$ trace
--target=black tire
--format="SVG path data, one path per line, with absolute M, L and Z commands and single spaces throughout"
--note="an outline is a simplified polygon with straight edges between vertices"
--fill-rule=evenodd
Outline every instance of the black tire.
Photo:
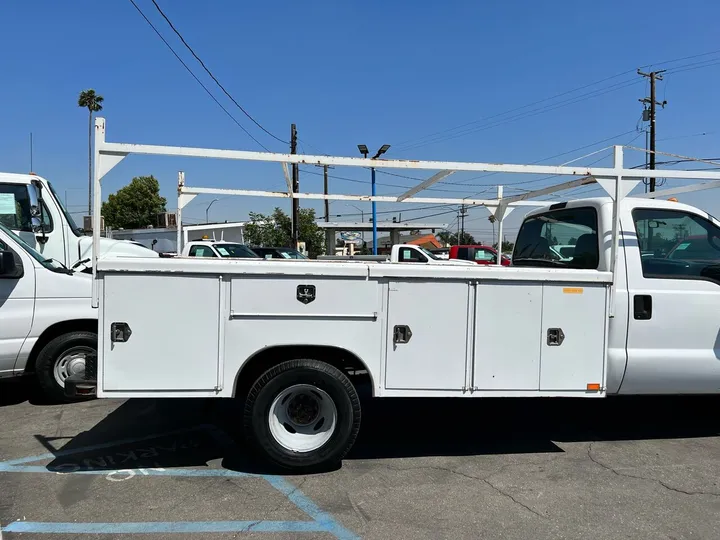
M 68 398 L 64 392 L 64 385 L 59 384 L 54 375 L 55 364 L 67 353 L 77 348 L 90 349 L 95 353 L 97 349 L 97 333 L 85 331 L 75 331 L 58 336 L 47 343 L 39 353 L 35 365 L 36 375 L 44 396 L 53 402 L 65 403 L 88 400 L 87 397 Z
M 361 411 L 360 401 L 352 382 L 340 370 L 324 362 L 307 359 L 298 359 L 283 362 L 264 373 L 254 384 L 249 392 L 245 403 L 244 422 L 246 440 L 265 458 L 273 464 L 282 468 L 303 471 L 320 469 L 339 463 L 353 445 L 360 429 Z M 307 452 L 294 452 L 281 445 L 271 433 L 269 422 L 270 409 L 276 397 L 286 389 L 298 384 L 311 385 L 321 390 L 332 399 L 337 415 L 336 426 L 328 441 L 318 448 Z

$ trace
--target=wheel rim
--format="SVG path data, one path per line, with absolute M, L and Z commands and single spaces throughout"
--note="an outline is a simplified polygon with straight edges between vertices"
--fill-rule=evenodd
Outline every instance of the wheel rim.
M 336 429 L 337 419 L 337 409 L 335 404 L 328 394 L 315 386 L 302 384 L 292 386 L 280 392 L 271 405 L 268 417 L 270 431 L 276 442 L 284 448 L 291 451 L 301 453 L 313 451 L 323 446 L 331 437 Z
M 80 346 L 69 349 L 62 354 L 55 363 L 53 372 L 55 380 L 59 386 L 64 387 L 65 381 L 68 377 L 72 375 L 84 373 L 87 356 L 94 351 L 89 347 Z

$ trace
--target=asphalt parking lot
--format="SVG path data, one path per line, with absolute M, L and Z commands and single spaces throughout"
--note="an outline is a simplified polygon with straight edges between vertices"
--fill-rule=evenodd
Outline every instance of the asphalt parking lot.
M 720 538 L 720 399 L 705 398 L 582 400 L 378 400 L 365 406 L 362 432 L 354 451 L 337 470 L 311 475 L 279 476 L 261 467 L 233 437 L 236 417 L 231 402 L 216 400 L 97 400 L 71 405 L 46 405 L 35 397 L 31 383 L 0 382 L 0 523 L 2 539 L 27 538 L 284 538 L 390 538 L 394 540 L 426 538 L 646 538 L 651 539 Z

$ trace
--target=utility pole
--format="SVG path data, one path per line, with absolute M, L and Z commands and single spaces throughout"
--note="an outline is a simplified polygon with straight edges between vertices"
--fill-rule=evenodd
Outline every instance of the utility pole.
M 292 203 L 292 247 L 298 250 L 299 240 L 299 199 L 293 196 Z M 292 186 L 293 194 L 297 194 L 299 191 L 299 167 L 297 163 L 292 164 Z M 290 150 L 291 154 L 297 154 L 297 130 L 295 124 L 291 124 Z
M 461 208 L 459 215 L 461 225 L 460 228 L 460 233 L 458 239 L 458 245 L 461 245 L 463 242 L 465 232 L 464 229 L 464 224 L 465 218 L 467 215 L 467 213 L 465 209 L 465 205 L 462 205 Z
M 650 97 L 638 100 L 644 104 L 649 104 L 650 140 L 649 168 L 654 171 L 655 167 L 656 157 L 655 153 L 656 133 L 656 105 L 663 107 L 668 103 L 665 101 L 660 102 L 656 101 L 656 80 L 664 80 L 661 74 L 667 70 L 652 71 L 648 74 L 638 70 L 638 74 L 650 79 Z M 656 178 L 651 178 L 649 192 L 655 192 Z
M 328 183 L 328 165 L 324 165 L 324 193 L 327 197 L 329 188 Z M 325 215 L 325 222 L 329 222 L 329 201 L 326 197 L 324 201 Z

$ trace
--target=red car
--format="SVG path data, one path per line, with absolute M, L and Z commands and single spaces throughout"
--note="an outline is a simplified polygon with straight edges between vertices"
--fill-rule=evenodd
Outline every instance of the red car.
M 456 259 L 472 261 L 478 264 L 489 265 L 497 264 L 497 250 L 493 247 L 481 245 L 456 245 L 450 247 L 449 255 L 449 259 Z M 510 266 L 512 260 L 507 256 L 503 254 L 501 262 L 502 266 Z

